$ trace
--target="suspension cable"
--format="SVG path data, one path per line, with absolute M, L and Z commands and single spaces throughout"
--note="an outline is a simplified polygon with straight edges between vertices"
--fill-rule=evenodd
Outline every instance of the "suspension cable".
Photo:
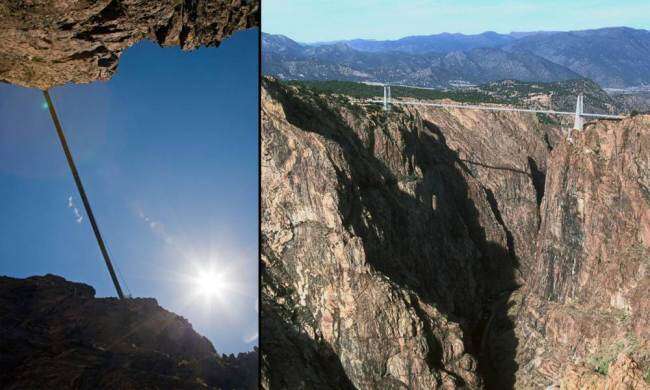
M 97 224 L 92 210 L 71 153 L 67 143 L 66 138 L 57 115 L 48 90 L 43 90 L 43 94 L 46 100 L 52 120 L 56 129 L 57 134 L 66 157 L 69 167 L 74 178 L 75 183 L 82 200 L 85 210 L 91 224 L 94 234 L 116 290 L 119 299 L 124 299 L 123 293 L 116 275 L 104 242 Z

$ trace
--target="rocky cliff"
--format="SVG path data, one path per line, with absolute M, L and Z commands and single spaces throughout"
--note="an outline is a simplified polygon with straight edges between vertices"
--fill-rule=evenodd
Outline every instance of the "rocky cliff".
M 517 337 L 528 342 L 517 352 L 522 365 L 518 374 L 523 384 L 540 385 L 553 378 L 557 381 L 575 369 L 574 364 L 585 364 L 597 372 L 602 382 L 606 380 L 605 374 L 614 375 L 621 365 L 631 367 L 637 364 L 645 369 L 646 379 L 650 380 L 650 279 L 648 275 L 650 264 L 650 116 L 645 115 L 616 122 L 599 121 L 575 136 L 573 143 L 563 142 L 549 156 L 546 184 L 546 192 L 541 209 L 542 220 L 536 242 L 535 265 L 522 292 L 522 305 L 517 320 Z M 614 388 L 641 388 L 639 384 L 627 387 L 618 382 Z M 636 363 L 623 363 L 629 358 Z M 610 371 L 610 364 L 619 363 Z
M 637 377 L 649 366 L 642 341 L 647 339 L 647 275 L 648 184 L 647 179 L 649 118 L 642 116 L 618 122 L 602 122 L 589 126 L 569 144 L 559 129 L 527 114 L 394 107 L 388 114 L 378 107 L 358 105 L 342 95 L 325 95 L 265 78 L 262 93 L 262 371 L 264 388 L 526 388 L 564 383 L 565 388 L 590 380 L 616 381 L 613 376 Z M 593 357 L 613 343 L 615 335 L 634 331 L 636 344 L 617 351 L 609 378 Z M 627 305 L 626 325 L 609 324 L 611 318 L 594 309 L 617 311 L 616 305 Z M 558 322 L 556 314 L 572 305 L 587 316 L 568 315 Z M 588 348 L 581 343 L 585 327 L 595 328 Z M 609 263 L 599 272 L 595 265 L 598 257 Z M 573 333 L 562 332 L 572 318 Z M 584 219 L 588 209 L 593 217 Z
M 0 333 L 2 340 L 0 347 L 0 386 L 4 389 L 35 389 L 39 388 L 82 389 L 116 388 L 123 389 L 161 389 L 165 388 L 188 389 L 253 389 L 257 387 L 258 351 L 240 354 L 236 357 L 217 354 L 212 344 L 194 331 L 187 320 L 161 308 L 154 299 L 132 299 L 120 301 L 114 298 L 95 298 L 95 289 L 85 284 L 69 282 L 58 276 L 47 275 L 22 279 L 0 277 Z
M 140 40 L 149 39 L 163 46 L 179 46 L 184 50 L 190 50 L 202 46 L 216 46 L 224 39 L 239 30 L 260 25 L 259 0 L 164 0 L 160 1 L 136 0 L 43 0 L 21 1 L 12 0 L 0 2 L 0 80 L 22 86 L 43 89 L 67 83 L 82 83 L 109 79 L 115 72 L 122 52 Z

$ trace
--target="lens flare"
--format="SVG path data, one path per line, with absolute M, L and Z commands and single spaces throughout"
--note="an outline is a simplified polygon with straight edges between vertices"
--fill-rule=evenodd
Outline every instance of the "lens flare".
M 211 298 L 220 297 L 222 291 L 224 286 L 222 281 L 220 275 L 212 270 L 204 270 L 199 272 L 199 273 L 195 278 L 195 283 L 196 293 L 199 295 L 209 299 Z

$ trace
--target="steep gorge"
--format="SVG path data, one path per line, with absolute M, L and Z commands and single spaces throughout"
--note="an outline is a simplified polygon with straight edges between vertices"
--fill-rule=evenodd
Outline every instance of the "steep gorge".
M 594 221 L 574 217 L 572 209 L 601 211 L 598 237 L 614 228 L 624 242 L 633 239 L 637 258 L 622 257 L 615 239 L 603 243 L 611 268 L 624 267 L 626 271 L 602 290 L 605 273 L 585 284 L 582 301 L 570 301 L 581 310 L 590 311 L 592 301 L 607 298 L 599 307 L 609 311 L 612 294 L 619 294 L 629 309 L 627 330 L 636 332 L 636 340 L 647 340 L 643 293 L 647 291 L 647 241 L 643 238 L 648 225 L 648 116 L 591 125 L 569 145 L 559 130 L 530 115 L 394 107 L 388 114 L 377 107 L 356 105 L 344 96 L 322 95 L 265 78 L 262 93 L 262 371 L 264 388 L 523 388 L 560 384 L 565 376 L 578 382 L 576 363 L 588 364 L 591 355 L 615 340 L 612 331 L 596 334 L 588 348 L 576 349 L 582 327 L 575 323 L 572 343 L 560 338 L 565 321 L 550 321 L 553 314 L 569 307 L 566 300 L 558 300 L 544 284 L 553 279 L 554 286 L 571 286 L 577 282 L 563 271 L 568 258 L 592 268 Z M 574 191 L 587 192 L 584 187 L 600 180 L 630 197 L 626 207 L 609 198 L 607 210 L 598 196 L 588 198 L 595 203 L 571 201 Z M 637 345 L 633 353 L 623 355 L 620 366 L 635 376 L 647 365 L 647 348 Z M 587 140 L 608 146 L 595 157 L 584 151 Z M 578 229 L 589 234 L 553 236 L 561 223 L 561 229 Z M 600 168 L 580 177 L 592 157 L 600 159 Z M 609 319 L 595 314 L 583 320 L 596 327 Z M 613 167 L 621 176 L 616 188 L 608 172 Z M 614 380 L 590 368 L 597 380 Z M 597 141 L 604 134 L 616 134 L 609 142 Z M 548 361 L 557 362 L 555 370 L 545 370 Z M 558 340 L 548 336 L 557 331 Z

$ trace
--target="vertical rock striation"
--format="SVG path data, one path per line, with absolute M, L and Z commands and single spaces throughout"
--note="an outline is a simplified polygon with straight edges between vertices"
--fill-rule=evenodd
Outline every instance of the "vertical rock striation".
M 573 363 L 584 363 L 604 374 L 619 355 L 630 356 L 648 369 L 650 362 L 650 279 L 648 275 L 650 262 L 650 116 L 645 115 L 618 121 L 600 121 L 587 127 L 584 132 L 577 134 L 573 143 L 564 142 L 555 149 L 548 163 L 546 195 L 542 204 L 542 222 L 536 245 L 536 263 L 523 291 L 525 302 L 518 320 L 518 337 L 529 341 L 519 352 L 520 360 L 526 362 L 518 374 L 522 385 L 558 383 L 566 371 L 574 371 Z

